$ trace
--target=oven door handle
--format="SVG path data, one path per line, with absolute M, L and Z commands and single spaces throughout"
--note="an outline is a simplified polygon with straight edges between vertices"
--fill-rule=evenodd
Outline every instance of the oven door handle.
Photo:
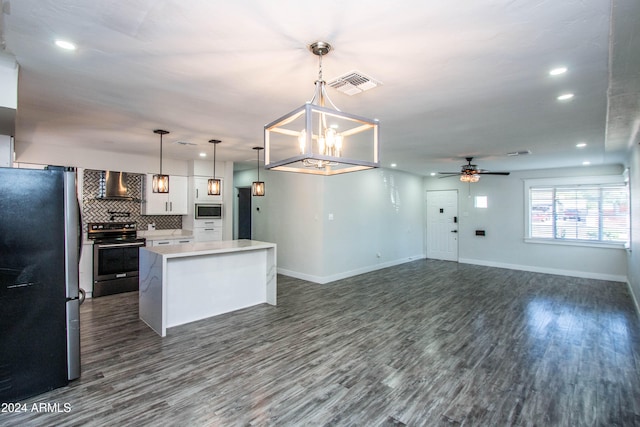
M 105 244 L 97 244 L 99 250 L 100 249 L 104 248 L 125 247 L 133 247 L 137 246 L 140 247 L 145 246 L 145 243 L 141 242 L 138 242 L 134 243 L 125 243 Z

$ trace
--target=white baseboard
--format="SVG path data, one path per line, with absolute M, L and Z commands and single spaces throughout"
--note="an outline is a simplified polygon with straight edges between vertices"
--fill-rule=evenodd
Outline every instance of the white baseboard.
M 636 295 L 630 281 L 627 280 L 627 286 L 631 295 L 632 299 L 634 302 L 638 316 L 640 316 L 640 307 L 638 295 Z
M 319 276 L 311 275 L 281 268 L 276 269 L 279 274 L 304 280 L 319 284 L 324 284 L 354 276 L 390 267 L 425 258 L 423 254 L 372 265 L 356 269 L 327 276 Z
M 628 278 L 624 275 L 619 275 L 605 274 L 581 271 L 550 268 L 515 264 L 504 263 L 491 261 L 471 259 L 464 259 L 462 258 L 457 261 L 461 263 L 485 266 L 516 270 L 533 272 L 550 274 L 591 279 L 628 283 Z
M 569 270 L 505 263 L 473 259 L 461 258 L 457 261 L 461 263 L 516 270 L 558 275 L 610 281 L 627 283 L 637 308 L 640 314 L 640 305 L 638 305 L 639 300 L 633 292 L 628 280 L 627 276 L 596 273 L 573 270 Z M 338 280 L 402 264 L 420 259 L 425 259 L 425 255 L 418 255 L 369 266 L 328 276 L 318 276 L 285 269 L 283 268 L 278 268 L 278 273 L 283 275 L 300 279 L 320 284 L 324 284 Z

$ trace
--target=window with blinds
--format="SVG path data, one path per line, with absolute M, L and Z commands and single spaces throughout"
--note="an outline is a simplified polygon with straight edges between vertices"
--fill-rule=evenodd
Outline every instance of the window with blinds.
M 568 241 L 578 241 L 610 243 L 626 243 L 629 239 L 629 198 L 628 187 L 623 184 L 604 184 L 600 185 L 555 186 L 530 186 L 529 191 L 529 237 L 533 239 L 546 239 Z

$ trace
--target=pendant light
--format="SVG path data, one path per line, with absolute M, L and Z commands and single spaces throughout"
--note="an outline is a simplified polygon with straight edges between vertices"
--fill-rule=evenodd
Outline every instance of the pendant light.
M 259 146 L 253 148 L 257 153 L 257 181 L 252 182 L 252 195 L 255 196 L 264 196 L 265 194 L 265 183 L 259 180 L 259 157 L 260 151 L 264 148 Z
M 221 195 L 221 180 L 216 178 L 216 145 L 222 142 L 219 140 L 211 139 L 213 140 L 209 140 L 209 143 L 213 144 L 214 149 L 213 164 L 213 177 L 208 180 L 208 184 L 207 189 L 208 195 Z
M 304 105 L 266 125 L 264 129 L 265 169 L 311 174 L 323 175 L 327 176 L 379 167 L 379 123 L 377 119 L 370 119 L 340 111 L 328 97 L 326 86 L 322 73 L 322 58 L 332 50 L 330 43 L 319 41 L 309 45 L 309 50 L 319 58 L 319 69 L 313 98 Z M 328 84 L 333 87 L 338 87 L 346 82 L 336 81 L 337 86 Z
M 160 135 L 160 170 L 159 174 L 153 175 L 152 188 L 153 193 L 169 193 L 169 176 L 162 173 L 162 154 L 163 136 L 169 133 L 168 131 L 159 129 L 157 129 L 152 132 Z

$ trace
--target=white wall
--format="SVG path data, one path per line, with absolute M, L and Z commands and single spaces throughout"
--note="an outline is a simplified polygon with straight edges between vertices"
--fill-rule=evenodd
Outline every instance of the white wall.
M 82 167 L 88 169 L 122 171 L 132 173 L 159 173 L 159 157 L 128 154 L 123 154 L 115 152 L 86 149 L 71 149 L 67 147 L 44 144 L 33 145 L 28 143 L 15 141 L 16 162 L 38 164 Z M 188 162 L 179 160 L 163 158 L 163 173 L 174 175 L 188 176 Z
M 619 281 L 626 281 L 627 269 L 626 253 L 624 249 L 610 249 L 590 247 L 528 243 L 524 241 L 525 231 L 524 208 L 525 210 L 524 179 L 576 176 L 605 175 L 619 175 L 622 171 L 622 166 L 597 167 L 514 172 L 509 176 L 483 176 L 478 183 L 464 184 L 456 178 L 426 178 L 425 190 L 459 189 L 459 262 L 469 263 L 524 270 Z M 477 195 L 486 195 L 488 199 L 488 209 L 473 208 L 473 198 Z M 475 236 L 475 229 L 486 229 L 486 237 Z
M 324 217 L 322 221 L 325 234 L 324 257 L 326 261 L 323 272 L 332 280 L 424 257 L 424 209 L 421 196 L 423 188 L 423 179 L 418 176 L 388 169 L 376 169 L 367 171 L 335 176 L 325 180 L 326 185 Z M 333 215 L 333 220 L 329 220 L 329 215 Z
M 640 309 L 640 146 L 636 143 L 630 150 L 628 158 L 629 173 L 629 180 L 631 191 L 631 245 L 630 249 L 627 253 L 629 286 L 632 292 L 637 307 Z
M 323 283 L 423 257 L 423 237 L 422 178 L 411 174 L 381 169 L 327 177 L 290 173 L 261 171 L 260 176 L 266 185 L 266 196 L 252 199 L 253 239 L 277 243 L 278 272 L 319 283 Z M 248 186 L 256 177 L 256 170 L 237 172 L 234 180 L 237 187 Z
M 6 135 L 0 134 L 0 167 L 12 167 L 13 163 L 13 137 Z
M 277 243 L 277 263 L 279 272 L 296 277 L 301 277 L 309 280 L 322 275 L 322 265 L 323 225 L 320 220 L 324 207 L 323 190 L 324 186 L 322 178 L 308 175 L 260 171 L 260 179 L 265 182 L 265 197 L 252 197 L 252 239 Z M 236 187 L 246 187 L 256 180 L 256 169 L 235 173 L 234 183 Z
M 14 57 L 5 53 L 0 51 L 0 107 L 15 110 L 17 109 L 18 93 L 18 87 L 19 67 Z

